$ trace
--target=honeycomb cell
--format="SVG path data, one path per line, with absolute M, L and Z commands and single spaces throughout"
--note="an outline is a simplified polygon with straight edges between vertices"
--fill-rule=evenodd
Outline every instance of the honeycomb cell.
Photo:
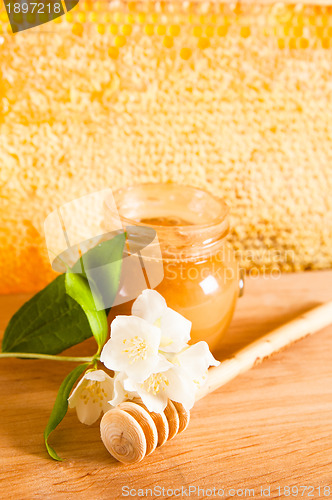
M 128 2 L 127 6 L 129 11 L 134 12 L 135 12 L 137 3 L 133 1 L 129 2 Z
M 119 55 L 119 51 L 118 47 L 110 46 L 112 47 L 109 47 L 108 51 L 108 55 L 113 59 L 117 59 Z
M 27 22 L 30 24 L 34 24 L 36 18 L 35 13 L 29 12 L 31 13 L 27 13 Z M 54 19 L 54 22 L 59 23 L 63 22 L 62 21 L 62 16 L 58 16 L 60 17 Z
M 89 17 L 90 22 L 93 23 L 97 23 L 99 19 L 99 17 L 97 13 L 95 12 L 90 12 Z
M 156 30 L 158 35 L 163 36 L 166 34 L 166 26 L 164 25 L 159 25 L 158 27 L 157 25 L 157 30 Z
M 74 17 L 72 13 L 68 12 L 70 13 L 66 13 L 65 15 L 65 19 L 68 23 L 72 23 L 74 21 Z
M 107 24 L 107 25 L 111 23 L 112 21 L 112 15 L 110 13 L 106 12 L 103 16 L 103 22 Z
M 147 24 L 146 26 L 145 24 L 144 30 L 145 34 L 149 35 L 147 36 L 152 36 L 154 33 L 154 26 L 151 24 Z
M 77 36 L 82 36 L 84 29 L 83 30 L 83 25 L 79 23 L 74 23 L 72 27 L 72 33 Z
M 204 37 L 202 37 L 198 40 L 198 44 L 197 45 L 199 49 L 205 49 L 209 47 L 210 46 L 210 42 L 208 38 Z
M 199 22 L 199 16 L 191 14 L 191 15 L 188 16 L 188 22 L 191 24 L 199 24 L 200 20 Z
M 103 10 L 104 10 L 105 6 L 104 2 L 98 0 L 93 3 L 93 8 L 94 10 L 99 12 Z
M 155 8 L 156 6 L 154 1 L 150 1 L 145 4 L 148 12 L 155 12 Z
M 193 1 L 189 2 L 188 9 L 191 12 L 195 12 L 197 4 L 196 2 L 191 2 Z
M 171 25 L 169 28 L 169 32 L 170 36 L 177 37 L 175 36 L 179 36 L 180 32 L 180 26 L 178 25 Z
M 12 22 L 17 25 L 18 25 L 22 24 L 23 20 L 23 13 L 21 12 L 16 13 L 12 14 Z
M 305 24 L 305 20 L 303 14 L 298 14 L 296 18 L 296 23 L 297 21 L 298 26 L 303 26 Z
M 80 23 L 85 23 L 86 21 L 86 14 L 83 12 L 78 12 L 77 17 L 77 21 Z
M 130 36 L 132 33 L 132 26 L 128 24 L 124 25 L 123 25 L 120 30 L 123 35 L 126 36 Z
M 160 7 L 162 12 L 167 12 L 168 8 L 168 1 L 161 0 L 160 3 L 159 1 Z
M 214 27 L 209 25 L 208 25 L 205 30 L 205 33 L 207 37 L 212 37 L 214 34 Z
M 309 47 L 309 40 L 306 38 L 300 38 L 300 48 L 305 49 Z
M 322 48 L 327 49 L 331 48 L 330 47 L 330 39 L 326 37 L 324 37 L 323 39 L 322 37 L 321 45 L 322 43 Z
M 222 37 L 226 36 L 228 31 L 228 27 L 224 25 L 217 27 L 217 32 L 218 36 Z
M 113 18 L 115 22 L 120 24 L 124 22 L 124 14 L 121 12 L 115 12 L 113 16 Z
M 319 38 L 325 37 L 324 36 L 325 32 L 325 28 L 322 26 L 317 26 L 316 29 L 316 33 Z
M 193 32 L 193 36 L 197 37 L 201 37 L 203 33 L 203 30 L 201 26 L 194 26 L 193 29 L 192 34 Z
M 242 26 L 240 30 L 240 36 L 244 38 L 248 38 L 251 34 L 251 31 L 249 26 Z
M 127 24 L 134 24 L 135 22 L 135 16 L 132 14 L 127 14 L 125 18 Z
M 329 17 L 326 15 L 321 16 L 321 19 L 320 19 L 322 26 L 328 26 L 329 22 Z
M 302 26 L 295 26 L 293 29 L 293 33 L 295 37 L 302 37 L 303 35 L 303 30 Z
M 109 30 L 111 34 L 116 35 L 118 34 L 118 25 L 116 24 L 112 24 L 109 26 Z
M 183 47 L 180 51 L 180 56 L 183 60 L 187 60 L 191 57 L 192 53 L 192 50 L 190 48 Z
M 91 10 L 91 3 L 88 1 L 84 1 L 79 3 L 81 9 L 85 11 L 87 11 Z
M 173 38 L 170 36 L 165 36 L 163 40 L 163 45 L 167 48 L 172 48 L 174 44 Z
M 283 27 L 283 32 L 286 37 L 290 36 L 291 34 L 291 25 L 288 24 Z
M 126 42 L 126 38 L 124 37 L 125 36 L 119 35 L 115 37 L 114 42 L 115 46 L 120 48 L 124 46 L 125 46 Z
M 279 38 L 277 43 L 278 43 L 279 50 L 280 49 L 284 49 L 285 47 L 285 39 L 283 38 Z
M 142 24 L 144 24 L 146 21 L 146 14 L 142 12 L 140 13 L 139 13 L 137 18 L 139 23 Z
M 106 30 L 105 25 L 103 24 L 98 24 L 97 26 L 97 30 L 99 34 L 105 34 Z

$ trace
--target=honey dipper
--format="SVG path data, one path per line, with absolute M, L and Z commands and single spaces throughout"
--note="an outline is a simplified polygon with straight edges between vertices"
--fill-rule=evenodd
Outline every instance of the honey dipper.
M 156 448 L 186 429 L 191 414 L 179 403 L 169 400 L 166 408 L 162 414 L 149 412 L 139 398 L 131 401 L 126 401 L 105 413 L 100 424 L 102 441 L 111 455 L 121 462 L 126 463 L 137 463 Z M 217 389 L 271 355 L 278 352 L 295 341 L 312 334 L 322 329 L 332 323 L 332 301 L 317 307 L 261 337 L 236 353 L 230 358 L 223 361 L 220 365 L 209 370 L 207 380 L 203 387 L 197 392 L 195 400 L 197 401 Z

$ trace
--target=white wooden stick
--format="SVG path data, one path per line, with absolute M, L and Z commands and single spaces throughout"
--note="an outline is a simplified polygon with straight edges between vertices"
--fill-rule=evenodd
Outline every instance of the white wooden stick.
M 316 332 L 326 327 L 332 323 L 332 301 L 314 308 L 291 321 L 268 333 L 239 351 L 232 357 L 223 361 L 218 367 L 211 368 L 208 373 L 208 380 L 201 389 L 197 392 L 196 401 L 224 385 L 233 379 L 238 375 L 243 373 L 273 354 L 278 352 L 292 343 Z

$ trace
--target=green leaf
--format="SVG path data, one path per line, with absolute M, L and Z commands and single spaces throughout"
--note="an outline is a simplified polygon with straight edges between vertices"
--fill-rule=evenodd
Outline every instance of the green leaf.
M 101 348 L 104 344 L 107 338 L 108 330 L 107 316 L 105 310 L 96 310 L 95 300 L 97 300 L 96 293 L 93 296 L 88 282 L 85 278 L 78 274 L 68 272 L 66 275 L 66 292 L 71 297 L 81 306 L 88 320 L 92 333 L 95 338 L 99 348 L 98 352 L 100 352 Z
M 105 336 L 105 320 L 102 313 L 96 318 L 94 314 L 85 315 L 90 308 L 83 310 L 79 297 L 72 291 L 67 295 L 66 290 L 66 274 L 62 274 L 23 305 L 14 315 L 7 326 L 2 343 L 2 352 L 19 352 L 47 354 L 57 354 L 70 347 L 83 341 L 92 335 L 91 328 L 96 336 L 100 346 Z M 112 305 L 119 286 L 123 251 L 126 237 L 125 233 L 121 233 L 98 245 L 85 253 L 73 268 L 74 273 L 83 271 L 83 275 L 89 279 L 89 283 L 93 290 L 93 296 L 97 301 L 98 310 Z M 80 269 L 83 262 L 84 270 Z M 71 295 L 76 295 L 73 299 Z
M 35 295 L 18 310 L 11 319 L 5 331 L 2 343 L 2 352 L 20 352 L 50 354 L 57 354 L 70 347 L 83 341 L 92 335 L 90 326 L 86 316 L 79 304 L 66 293 L 65 282 L 66 275 L 64 274 L 58 277 L 46 287 Z
M 88 363 L 77 366 L 73 371 L 69 373 L 62 383 L 59 389 L 51 414 L 48 422 L 44 432 L 44 438 L 46 447 L 49 454 L 54 460 L 62 461 L 53 448 L 49 445 L 48 440 L 51 433 L 59 424 L 63 419 L 66 414 L 68 407 L 68 398 L 74 384 L 81 374 L 86 370 L 90 363 Z
M 97 309 L 104 309 L 108 312 L 112 305 L 118 290 L 120 280 L 123 254 L 126 237 L 126 233 L 122 232 L 99 244 L 85 253 L 76 263 L 72 268 L 73 273 L 81 273 L 84 277 L 88 279 L 90 285 L 94 296 L 98 297 Z

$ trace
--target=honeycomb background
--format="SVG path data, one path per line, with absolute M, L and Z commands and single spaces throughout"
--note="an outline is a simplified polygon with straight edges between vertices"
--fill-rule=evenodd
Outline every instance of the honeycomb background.
M 4 7 L 0 8 L 0 293 L 34 291 L 45 285 L 53 276 L 47 256 L 43 232 L 43 222 L 48 213 L 67 201 L 106 187 L 116 188 L 140 182 L 158 181 L 183 183 L 202 187 L 225 199 L 231 207 L 231 242 L 248 274 L 329 268 L 332 261 L 332 7 L 315 5 L 169 2 L 81 2 L 73 10 L 49 23 L 12 35 Z

